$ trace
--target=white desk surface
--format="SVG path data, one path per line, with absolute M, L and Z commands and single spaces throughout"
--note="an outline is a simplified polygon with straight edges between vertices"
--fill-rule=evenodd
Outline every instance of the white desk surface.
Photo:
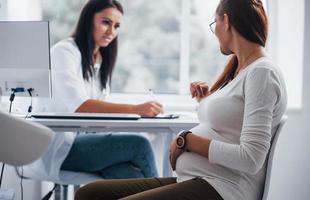
M 28 120 L 42 124 L 56 131 L 115 131 L 135 131 L 148 130 L 156 129 L 157 131 L 161 131 L 161 129 L 179 130 L 188 129 L 193 127 L 198 124 L 198 120 L 196 116 L 182 115 L 178 118 L 174 119 L 157 119 L 143 118 L 136 120 L 96 120 L 74 119 L 39 119 L 29 118 Z

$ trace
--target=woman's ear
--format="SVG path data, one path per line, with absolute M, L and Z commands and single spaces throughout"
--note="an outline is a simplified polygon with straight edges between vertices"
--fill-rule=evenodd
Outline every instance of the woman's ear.
M 224 26 L 226 31 L 230 30 L 230 26 L 231 28 L 230 23 L 229 16 L 226 14 L 224 14 L 223 21 Z

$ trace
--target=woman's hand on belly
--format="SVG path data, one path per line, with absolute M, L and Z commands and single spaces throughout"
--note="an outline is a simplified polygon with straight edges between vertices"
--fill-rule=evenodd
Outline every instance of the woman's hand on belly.
M 169 156 L 170 164 L 173 170 L 177 169 L 176 168 L 176 163 L 177 159 L 184 151 L 183 149 L 179 149 L 176 144 L 176 139 L 174 139 L 170 146 L 170 154 Z

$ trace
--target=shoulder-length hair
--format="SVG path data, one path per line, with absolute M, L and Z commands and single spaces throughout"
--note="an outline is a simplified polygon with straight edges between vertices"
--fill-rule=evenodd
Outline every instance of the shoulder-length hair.
M 223 17 L 226 13 L 229 18 L 229 20 L 232 25 L 237 31 L 241 35 L 247 40 L 255 43 L 265 47 L 268 34 L 268 19 L 261 0 L 221 0 L 216 10 L 216 16 Z M 223 87 L 230 81 L 233 79 L 236 69 L 237 71 L 238 61 L 236 55 L 232 55 L 225 67 L 222 73 L 214 84 L 211 88 L 211 93 Z
M 105 9 L 113 7 L 120 11 L 123 15 L 123 9 L 121 5 L 118 1 L 114 0 L 89 0 L 83 8 L 80 15 L 75 31 L 72 35 L 80 51 L 81 55 L 81 60 L 83 75 L 84 80 L 87 80 L 94 75 L 94 65 L 92 56 L 95 46 L 94 37 L 93 39 L 94 26 L 93 22 L 95 14 Z M 102 59 L 100 70 L 100 76 L 101 88 L 105 89 L 108 82 L 111 84 L 111 79 L 117 57 L 118 43 L 117 36 L 107 47 L 99 49 Z

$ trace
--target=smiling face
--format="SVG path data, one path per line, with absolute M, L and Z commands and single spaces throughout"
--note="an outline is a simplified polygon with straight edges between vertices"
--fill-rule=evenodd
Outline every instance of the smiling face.
M 121 12 L 115 8 L 111 7 L 111 8 L 104 9 L 94 15 L 93 25 L 94 29 L 93 32 L 93 36 L 96 49 L 97 48 L 103 47 L 107 47 L 117 36 L 118 32 L 118 30 L 117 30 L 120 26 L 121 21 L 123 16 Z

